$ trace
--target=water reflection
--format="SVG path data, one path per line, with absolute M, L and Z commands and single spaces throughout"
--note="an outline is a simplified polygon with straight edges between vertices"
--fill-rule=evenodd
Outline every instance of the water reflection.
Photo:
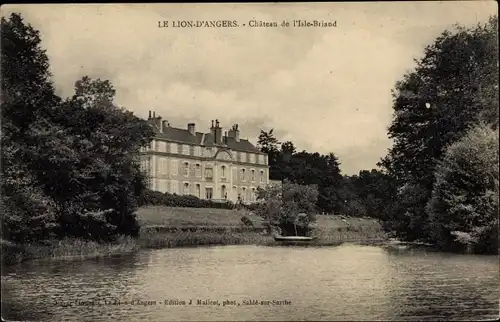
M 304 248 L 278 247 L 234 246 L 203 248 L 152 250 L 120 258 L 68 263 L 26 263 L 6 271 L 2 279 L 2 292 L 5 310 L 4 317 L 14 319 L 103 321 L 114 320 L 130 321 L 149 320 L 153 321 L 218 320 L 426 320 L 494 318 L 498 316 L 498 260 L 493 257 L 456 255 L 377 247 L 346 245 L 338 247 Z M 242 305 L 253 300 L 291 301 L 291 305 Z M 196 305 L 197 300 L 203 301 L 218 300 L 221 305 Z M 233 301 L 235 305 L 221 306 L 224 300 Z
M 440 317 L 444 320 L 459 320 L 493 319 L 498 318 L 498 301 L 500 294 L 498 287 L 500 280 L 498 273 L 498 259 L 493 256 L 479 256 L 446 254 L 417 249 L 400 250 L 388 250 L 392 257 L 391 266 L 398 272 L 393 275 L 393 280 L 397 285 L 391 293 L 392 301 L 397 304 L 394 318 L 409 320 L 425 320 Z

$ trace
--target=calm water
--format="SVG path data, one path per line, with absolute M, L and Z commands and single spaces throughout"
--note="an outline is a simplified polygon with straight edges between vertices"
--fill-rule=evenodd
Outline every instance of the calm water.
M 204 248 L 150 250 L 122 258 L 70 263 L 25 263 L 5 271 L 2 278 L 2 290 L 4 318 L 44 321 L 137 321 L 238 320 L 467 320 L 498 318 L 499 302 L 499 265 L 497 256 L 470 256 L 366 246 L 346 245 L 337 247 L 306 248 L 280 247 L 230 246 Z M 282 301 L 267 305 L 247 305 L 253 301 Z M 197 305 L 197 301 L 217 301 L 221 304 Z M 224 301 L 232 301 L 231 305 L 222 306 Z

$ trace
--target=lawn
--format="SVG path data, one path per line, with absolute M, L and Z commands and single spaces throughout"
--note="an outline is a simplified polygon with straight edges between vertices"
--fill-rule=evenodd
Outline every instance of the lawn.
M 252 214 L 248 211 L 244 210 L 233 210 L 209 208 L 185 208 L 157 206 L 149 206 L 140 208 L 137 212 L 138 219 L 142 227 L 155 226 L 180 227 L 238 227 L 242 226 L 241 216 L 247 216 L 253 223 L 255 228 L 263 228 L 263 218 Z

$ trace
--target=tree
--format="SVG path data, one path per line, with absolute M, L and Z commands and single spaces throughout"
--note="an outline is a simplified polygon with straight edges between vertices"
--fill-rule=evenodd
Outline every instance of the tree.
M 88 77 L 84 77 L 75 83 L 75 95 L 64 102 L 54 118 L 67 130 L 68 137 L 72 138 L 70 145 L 75 152 L 73 158 L 65 163 L 65 171 L 55 176 L 44 175 L 41 180 L 46 183 L 47 193 L 61 204 L 60 220 L 64 233 L 80 237 L 85 234 L 94 239 L 113 238 L 118 234 L 137 236 L 139 227 L 134 214 L 137 200 L 145 186 L 145 178 L 139 168 L 137 157 L 140 148 L 151 141 L 153 133 L 148 124 L 131 113 L 113 104 L 115 90 L 109 81 L 93 80 Z
M 280 143 L 276 138 L 273 133 L 274 128 L 267 132 L 262 130 L 261 130 L 260 134 L 258 138 L 257 146 L 260 148 L 261 152 L 268 153 L 277 153 L 279 150 L 278 145 L 279 147 Z
M 383 164 L 398 177 L 432 185 L 433 179 L 432 170 L 447 146 L 457 140 L 471 126 L 484 118 L 494 123 L 498 123 L 498 73 L 497 58 L 498 54 L 497 37 L 497 20 L 493 18 L 486 24 L 470 30 L 459 26 L 454 34 L 446 30 L 431 46 L 426 47 L 424 59 L 417 61 L 416 71 L 406 75 L 402 81 L 398 82 L 394 91 L 394 118 L 389 130 L 389 136 L 396 142 Z
M 454 32 L 446 31 L 431 45 L 426 48 L 424 58 L 417 62 L 417 68 L 398 82 L 393 92 L 394 102 L 394 115 L 388 136 L 394 140 L 394 145 L 380 164 L 396 181 L 402 193 L 417 193 L 413 196 L 401 196 L 391 208 L 400 213 L 392 215 L 401 223 L 391 225 L 405 229 L 403 235 L 414 236 L 421 234 L 421 238 L 426 238 L 427 213 L 426 208 L 435 180 L 434 173 L 436 166 L 448 147 L 461 138 L 468 129 L 481 121 L 489 122 L 494 127 L 498 127 L 498 69 L 497 18 L 492 17 L 486 24 L 470 29 L 458 26 Z M 410 233 L 408 226 L 416 230 Z
M 282 173 L 283 171 L 281 167 L 280 162 L 282 158 L 279 148 L 280 142 L 276 138 L 273 132 L 273 128 L 268 132 L 261 130 L 257 144 L 261 152 L 268 154 L 268 161 L 270 168 L 270 180 L 283 180 L 284 177 Z
M 296 151 L 296 149 L 292 141 L 287 141 L 281 144 L 281 151 L 282 157 L 284 162 L 290 162 L 291 158 Z
M 310 226 L 315 220 L 315 206 L 318 195 L 317 187 L 313 185 L 301 185 L 290 183 L 287 179 L 282 186 L 271 185 L 265 189 L 258 188 L 257 193 L 257 199 L 262 201 L 257 208 L 257 213 L 266 220 L 270 226 L 279 226 L 284 235 L 305 235 L 309 233 L 311 228 Z
M 493 253 L 497 252 L 498 244 L 499 152 L 498 130 L 494 130 L 488 125 L 482 124 L 473 128 L 459 141 L 449 146 L 442 161 L 438 165 L 435 175 L 436 179 L 431 199 L 427 205 L 430 216 L 430 227 L 433 240 L 439 247 L 447 249 L 465 246 L 478 252 L 486 252 Z
M 358 173 L 360 174 L 349 177 L 354 193 L 359 200 L 365 207 L 367 216 L 374 217 L 380 219 L 384 219 L 386 204 L 396 193 L 395 187 L 391 177 L 382 171 L 375 169 L 369 170 L 363 170 Z
M 3 207 L 2 216 L 2 237 L 17 241 L 30 241 L 44 235 L 48 236 L 54 225 L 54 204 L 43 192 L 42 186 L 36 179 L 36 173 L 39 169 L 34 156 L 39 145 L 48 145 L 61 138 L 48 117 L 48 113 L 61 101 L 55 94 L 50 78 L 48 59 L 45 52 L 41 47 L 39 32 L 25 23 L 19 14 L 12 14 L 8 20 L 2 17 L 1 22 L 1 52 L 2 62 L 1 66 L 2 84 L 1 108 L 2 124 L 1 138 L 2 150 L 2 170 L 1 195 Z

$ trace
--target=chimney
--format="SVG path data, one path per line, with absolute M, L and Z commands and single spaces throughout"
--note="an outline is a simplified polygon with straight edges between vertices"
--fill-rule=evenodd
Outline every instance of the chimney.
M 189 132 L 191 135 L 195 135 L 195 123 L 188 123 L 187 128 Z
M 156 117 L 155 115 L 155 111 L 153 111 L 153 118 L 151 120 L 153 125 L 154 124 L 162 133 L 163 131 L 162 127 L 163 125 L 163 124 L 161 120 L 162 119 L 161 116 Z
M 234 138 L 235 141 L 238 142 L 240 141 L 239 135 L 238 124 L 234 124 L 231 129 L 228 133 L 228 137 Z
M 151 118 L 151 111 L 150 109 L 149 114 L 148 120 L 152 119 Z
M 215 138 L 215 133 L 214 120 L 211 120 L 211 124 L 210 131 L 211 135 Z
M 215 144 L 222 144 L 222 128 L 220 128 L 218 119 L 217 121 L 216 119 L 216 125 L 214 129 L 214 138 Z
M 167 120 L 163 120 L 161 123 L 161 132 L 163 133 L 165 130 L 169 125 Z

